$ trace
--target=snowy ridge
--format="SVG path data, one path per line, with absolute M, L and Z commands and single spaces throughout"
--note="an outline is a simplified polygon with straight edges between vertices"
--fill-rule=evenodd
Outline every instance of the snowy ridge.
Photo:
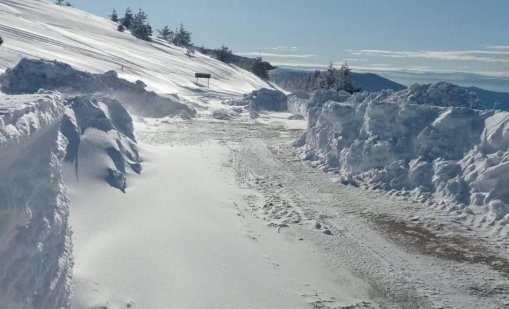
M 305 157 L 320 164 L 326 169 L 341 172 L 344 184 L 366 183 L 370 188 L 387 190 L 392 194 L 407 196 L 419 202 L 434 202 L 444 208 L 448 208 L 460 218 L 477 226 L 485 225 L 502 227 L 509 223 L 509 195 L 507 169 L 509 165 L 509 113 L 477 110 L 468 107 L 476 106 L 476 97 L 451 84 L 440 83 L 429 85 L 416 85 L 400 92 L 386 91 L 375 93 L 362 93 L 354 95 L 342 103 L 330 101 L 321 106 L 311 108 L 309 114 L 308 132 L 295 144 L 305 146 Z
M 66 141 L 59 132 L 59 122 L 64 113 L 64 107 L 61 94 L 47 92 L 34 95 L 12 96 L 0 96 L 0 193 L 1 198 L 0 210 L 2 221 L 0 225 L 0 296 L 3 308 L 38 308 L 49 309 L 69 307 L 71 294 L 71 271 L 72 265 L 70 231 L 68 224 L 69 204 L 62 178 L 61 163 L 65 154 Z

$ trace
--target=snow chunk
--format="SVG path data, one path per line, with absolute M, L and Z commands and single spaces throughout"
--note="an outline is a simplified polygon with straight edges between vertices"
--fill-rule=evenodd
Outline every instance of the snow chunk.
M 416 104 L 424 104 L 436 106 L 455 107 L 480 108 L 480 103 L 475 93 L 468 91 L 464 88 L 454 84 L 446 82 L 437 82 L 439 83 L 425 84 L 421 85 L 415 84 L 404 90 L 398 93 L 399 100 L 405 102 Z
M 286 95 L 282 91 L 264 88 L 256 90 L 247 95 L 246 99 L 249 101 L 250 107 L 251 110 L 258 111 L 262 110 L 282 112 L 288 109 L 287 100 Z

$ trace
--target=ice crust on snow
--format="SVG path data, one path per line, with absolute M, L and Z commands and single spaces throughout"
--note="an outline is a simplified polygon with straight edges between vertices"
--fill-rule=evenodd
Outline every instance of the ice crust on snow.
M 329 101 L 321 106 L 310 107 L 307 133 L 296 142 L 296 146 L 304 146 L 306 159 L 320 161 L 326 169 L 339 171 L 343 176 L 343 183 L 366 182 L 371 188 L 402 191 L 420 201 L 434 200 L 465 215 L 476 214 L 480 224 L 485 223 L 491 225 L 497 223 L 505 225 L 509 220 L 509 113 L 471 109 L 477 106 L 476 97 L 457 86 L 446 83 L 415 85 L 401 92 L 385 91 L 374 93 L 356 93 L 343 102 Z
M 75 70 L 70 65 L 56 61 L 22 59 L 14 68 L 6 70 L 0 77 L 1 88 L 4 93 L 13 94 L 34 93 L 41 89 L 57 90 L 67 94 L 90 94 L 99 93 L 104 96 L 108 95 L 121 100 L 133 114 L 146 117 L 160 117 L 182 115 L 187 118 L 196 114 L 195 110 L 170 98 L 160 96 L 154 92 L 146 90 L 144 82 L 138 81 L 134 83 L 120 78 L 115 71 L 110 71 L 103 74 L 94 74 Z
M 71 235 L 68 223 L 69 204 L 62 178 L 61 163 L 65 154 L 66 139 L 59 132 L 59 123 L 65 109 L 62 96 L 56 93 L 47 92 L 34 95 L 10 96 L 0 95 L 0 286 L 0 297 L 3 308 L 16 309 L 33 308 L 50 309 L 70 307 L 72 267 L 71 247 Z

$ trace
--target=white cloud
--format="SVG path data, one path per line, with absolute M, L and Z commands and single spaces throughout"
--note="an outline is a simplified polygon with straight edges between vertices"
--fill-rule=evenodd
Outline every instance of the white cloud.
M 490 45 L 485 47 L 488 49 L 503 50 L 509 50 L 509 45 Z
M 473 61 L 483 62 L 502 63 L 509 63 L 509 50 L 503 50 L 498 50 L 483 50 L 461 51 L 401 51 L 379 50 L 374 49 L 356 50 L 348 50 L 352 55 L 361 56 L 377 56 L 393 58 L 421 58 L 439 60 L 450 60 Z
M 351 69 L 355 71 L 369 72 L 392 73 L 398 73 L 425 74 L 435 74 L 468 75 L 475 75 L 487 77 L 500 78 L 509 78 L 509 72 L 489 71 L 468 72 L 453 70 L 444 70 L 432 69 L 427 67 L 421 66 L 401 67 L 391 66 L 384 64 L 375 64 L 368 66 L 350 66 Z

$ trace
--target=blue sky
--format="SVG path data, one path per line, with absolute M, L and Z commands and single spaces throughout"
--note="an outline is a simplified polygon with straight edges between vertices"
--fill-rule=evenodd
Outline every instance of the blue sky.
M 187 0 L 183 1 L 163 0 L 142 1 L 138 0 L 70 0 L 77 7 L 106 17 L 114 7 L 122 14 L 127 6 L 134 9 L 143 8 L 148 14 L 154 28 L 159 28 L 166 24 L 175 27 L 181 22 L 193 33 L 193 41 L 197 46 L 217 47 L 224 43 L 237 53 L 249 56 L 261 56 L 277 65 L 307 68 L 326 66 L 331 61 L 338 64 L 346 61 L 354 70 L 377 72 L 407 84 L 417 79 L 447 79 L 460 83 L 482 85 L 492 89 L 509 91 L 509 0 L 292 0 Z

